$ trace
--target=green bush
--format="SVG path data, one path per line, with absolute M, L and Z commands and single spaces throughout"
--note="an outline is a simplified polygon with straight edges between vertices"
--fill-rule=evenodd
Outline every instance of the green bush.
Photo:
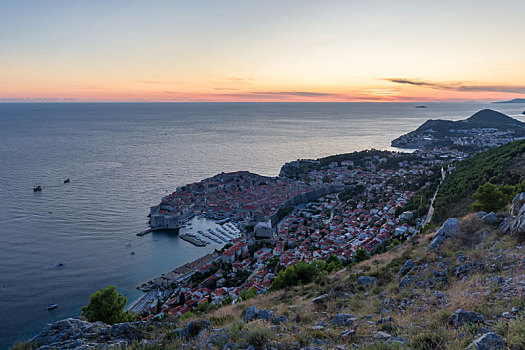
M 369 259 L 370 257 L 368 253 L 365 249 L 361 248 L 357 249 L 357 250 L 354 255 L 354 261 L 357 263 Z
M 274 338 L 275 336 L 274 332 L 266 326 L 261 324 L 254 327 L 248 330 L 245 337 L 246 341 L 249 345 L 253 345 L 257 349 L 262 349 L 266 343 Z
M 302 261 L 294 265 L 289 266 L 285 269 L 280 271 L 278 275 L 272 282 L 271 289 L 276 290 L 281 289 L 286 287 L 309 283 L 313 281 L 320 273 L 324 268 L 326 264 L 322 262 L 315 261 L 310 264 L 306 262 Z
M 113 324 L 130 320 L 133 316 L 123 311 L 128 300 L 122 294 L 118 293 L 115 286 L 109 286 L 91 294 L 89 305 L 82 307 L 81 315 L 86 317 L 89 322 L 101 321 L 108 324 Z
M 247 300 L 256 296 L 256 289 L 252 287 L 248 290 L 243 290 L 239 295 L 240 299 L 243 300 Z

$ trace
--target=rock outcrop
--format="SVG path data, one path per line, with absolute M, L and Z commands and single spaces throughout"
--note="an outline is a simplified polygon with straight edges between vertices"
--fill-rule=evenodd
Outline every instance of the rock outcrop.
M 459 233 L 460 229 L 459 220 L 456 218 L 448 218 L 445 222 L 436 232 L 432 241 L 427 249 L 428 250 L 436 250 L 442 245 L 446 238 L 450 237 Z
M 516 195 L 513 201 L 510 213 L 514 218 L 514 220 L 511 226 L 511 233 L 516 235 L 519 237 L 525 237 L 525 193 L 521 193 Z
M 68 318 L 48 325 L 36 336 L 29 341 L 40 345 L 39 349 L 43 350 L 50 349 L 73 349 L 77 350 L 95 348 L 113 348 L 124 347 L 130 344 L 134 341 L 143 341 L 145 332 L 148 324 L 145 322 L 138 322 L 122 323 L 110 325 L 100 322 L 91 323 L 78 318 Z
M 484 316 L 480 314 L 471 311 L 467 311 L 460 309 L 459 309 L 450 317 L 449 321 L 453 326 L 459 327 L 465 324 L 469 324 L 483 322 L 484 320 Z

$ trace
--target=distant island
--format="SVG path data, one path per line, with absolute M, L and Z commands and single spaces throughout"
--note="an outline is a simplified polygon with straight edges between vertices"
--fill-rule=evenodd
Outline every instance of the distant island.
M 524 103 L 525 105 L 525 99 L 523 98 L 515 98 L 515 99 L 504 101 L 492 102 L 495 103 L 503 104 L 508 103 Z
M 392 141 L 392 146 L 402 148 L 407 148 L 430 149 L 438 147 L 453 147 L 465 151 L 471 151 L 475 152 L 493 147 L 517 140 L 525 138 L 525 123 L 512 118 L 502 113 L 488 109 L 484 109 L 476 113 L 466 120 L 455 121 L 443 120 L 428 120 L 414 131 L 400 136 Z

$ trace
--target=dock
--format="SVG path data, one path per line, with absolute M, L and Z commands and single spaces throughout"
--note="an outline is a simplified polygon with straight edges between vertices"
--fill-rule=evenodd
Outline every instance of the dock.
M 180 237 L 180 238 L 198 247 L 203 247 L 207 245 L 203 242 L 185 234 L 182 234 L 178 236 Z
M 150 229 L 145 230 L 139 233 L 137 233 L 137 236 L 143 236 L 153 231 L 154 230 L 150 228 Z
M 137 236 L 143 236 L 151 232 L 158 231 L 179 231 L 179 227 L 175 228 L 150 228 L 139 233 L 137 233 Z

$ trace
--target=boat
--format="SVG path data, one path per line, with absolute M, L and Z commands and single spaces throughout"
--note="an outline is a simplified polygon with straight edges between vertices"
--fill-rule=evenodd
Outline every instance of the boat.
M 414 107 L 419 109 L 420 108 L 427 108 L 427 106 L 423 105 L 417 105 L 419 106 L 416 106 Z
M 50 304 L 45 308 L 48 310 L 52 310 L 57 308 L 58 306 L 58 304 Z
M 39 185 L 33 188 L 34 192 L 41 191 L 42 191 L 42 187 L 43 186 Z
M 64 179 L 64 184 L 70 183 L 70 179 L 68 177 L 65 181 Z

